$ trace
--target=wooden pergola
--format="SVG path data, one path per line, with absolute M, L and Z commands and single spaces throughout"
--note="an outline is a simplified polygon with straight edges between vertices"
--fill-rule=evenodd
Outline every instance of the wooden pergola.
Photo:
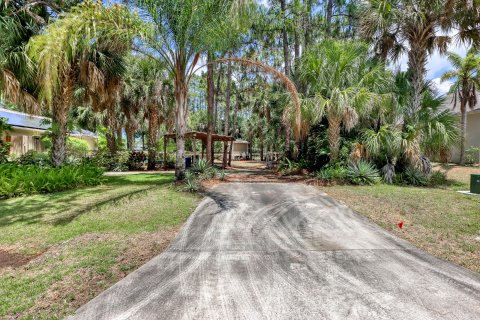
M 195 141 L 200 139 L 202 142 L 202 160 L 204 157 L 204 153 L 206 145 L 208 134 L 205 132 L 192 131 L 185 133 L 185 139 L 193 140 L 193 156 L 195 160 L 197 156 L 197 153 Z M 220 141 L 225 142 L 230 142 L 235 141 L 235 138 L 231 136 L 212 134 L 212 142 Z M 176 139 L 176 134 L 174 133 L 164 134 L 164 166 L 166 166 L 166 150 L 168 139 Z M 213 147 L 212 150 L 213 153 Z

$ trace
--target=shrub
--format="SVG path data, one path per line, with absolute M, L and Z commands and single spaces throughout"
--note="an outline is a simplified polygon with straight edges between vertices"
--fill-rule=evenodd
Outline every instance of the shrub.
M 446 173 L 439 171 L 433 171 L 429 178 L 429 180 L 428 182 L 430 186 L 443 186 L 448 184 L 448 181 Z
M 32 150 L 30 150 L 16 159 L 15 162 L 16 164 L 25 166 L 32 165 L 40 167 L 47 167 L 51 166 L 51 161 L 50 156 L 46 153 L 42 153 Z
M 342 180 L 346 178 L 347 173 L 347 169 L 341 165 L 337 164 L 338 165 L 331 166 L 327 166 L 323 168 L 315 174 L 318 179 L 331 181 L 329 180 Z
M 132 151 L 130 154 L 127 165 L 130 171 L 131 170 L 139 170 L 143 169 L 144 163 L 146 160 L 146 156 L 144 152 L 142 151 Z
M 0 164 L 9 162 L 8 161 L 8 158 L 10 151 L 11 144 L 6 142 L 3 142 L 1 139 L 0 141 Z
M 360 160 L 361 161 L 350 163 L 347 170 L 347 177 L 351 183 L 359 185 L 369 185 L 377 183 L 380 179 L 379 171 L 375 167 L 372 163 Z
M 70 159 L 71 160 L 75 160 L 83 158 L 87 156 L 89 151 L 89 144 L 84 140 L 77 138 L 72 137 L 68 137 L 66 143 L 66 154 Z
M 127 150 L 119 151 L 114 155 L 111 155 L 109 151 L 104 149 L 102 149 L 97 152 L 93 158 L 93 163 L 100 167 L 104 168 L 104 170 L 111 171 L 128 171 L 128 164 L 130 156 L 130 151 Z
M 304 168 L 306 164 L 302 162 L 296 162 L 292 161 L 287 158 L 281 162 L 278 167 L 278 169 L 282 174 L 287 175 L 295 175 L 300 174 L 302 173 L 302 169 Z
M 197 177 L 195 173 L 190 170 L 187 170 L 185 174 L 185 190 L 189 191 L 190 192 L 195 192 L 199 190 L 199 186 L 197 182 Z
M 476 146 L 478 147 L 471 146 L 473 147 L 469 147 L 466 151 L 466 161 L 471 164 L 480 163 L 480 147 Z
M 408 167 L 404 172 L 402 176 L 402 178 L 403 182 L 410 185 L 419 186 L 426 186 L 428 183 L 428 178 L 426 174 L 414 168 L 410 167 Z
M 99 185 L 103 180 L 103 170 L 99 167 L 88 165 L 73 166 L 69 165 L 56 168 L 31 165 L 5 164 L 0 166 L 0 198 L 6 198 L 23 195 L 38 193 L 48 193 L 72 189 L 77 187 Z

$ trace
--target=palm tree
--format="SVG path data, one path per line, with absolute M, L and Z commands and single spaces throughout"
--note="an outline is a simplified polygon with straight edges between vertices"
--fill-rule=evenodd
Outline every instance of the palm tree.
M 227 25 L 234 21 L 239 21 L 236 17 L 243 10 L 236 10 L 250 1 L 244 0 L 132 0 L 148 14 L 148 19 L 154 22 L 154 30 L 145 38 L 144 47 L 136 49 L 153 58 L 164 62 L 173 78 L 176 107 L 175 106 L 176 160 L 175 171 L 176 179 L 180 180 L 184 179 L 185 167 L 184 155 L 185 149 L 185 136 L 187 125 L 188 101 L 187 97 L 190 82 L 201 54 L 218 48 L 223 39 L 228 39 Z
M 463 58 L 458 54 L 451 52 L 448 53 L 448 58 L 454 69 L 445 72 L 441 77 L 441 81 L 455 80 L 450 89 L 450 93 L 453 94 L 453 108 L 456 108 L 458 101 L 460 105 L 461 121 L 460 159 L 460 164 L 465 165 L 465 145 L 467 121 L 467 106 L 472 110 L 477 104 L 477 96 L 476 92 L 480 85 L 480 57 L 475 49 L 471 48 L 467 53 L 465 58 Z
M 393 53 L 395 57 L 403 46 L 408 43 L 408 67 L 411 77 L 410 81 L 412 86 L 411 115 L 415 115 L 421 108 L 423 90 L 425 82 L 426 66 L 428 55 L 436 50 L 444 54 L 451 40 L 451 36 L 442 34 L 447 33 L 454 27 L 459 29 L 459 39 L 465 42 L 473 41 L 476 45 L 480 41 L 477 31 L 471 30 L 472 10 L 477 10 L 475 15 L 478 20 L 478 4 L 473 4 L 477 1 L 470 1 L 466 4 L 464 0 L 369 0 L 364 3 L 361 19 L 362 30 L 367 37 L 376 39 L 376 46 L 383 57 Z
M 127 127 L 127 141 L 132 141 L 134 136 L 135 131 L 138 126 L 135 114 L 142 113 L 145 119 L 148 123 L 147 133 L 148 139 L 147 143 L 148 153 L 148 170 L 155 168 L 159 130 L 160 125 L 164 124 L 170 128 L 173 117 L 171 86 L 165 66 L 157 61 L 147 57 L 129 56 L 128 61 L 127 71 L 124 81 L 123 88 L 122 107 L 128 120 Z M 130 142 L 130 148 L 132 148 L 132 143 Z
M 95 67 L 95 59 L 101 59 L 108 66 L 113 59 L 104 51 L 117 53 L 124 52 L 129 48 L 132 40 L 143 23 L 124 6 L 117 5 L 107 8 L 100 3 L 87 1 L 75 7 L 69 12 L 53 23 L 47 26 L 42 34 L 31 38 L 28 45 L 28 55 L 38 64 L 38 82 L 40 86 L 40 99 L 51 109 L 52 119 L 52 162 L 56 165 L 61 165 L 64 161 L 67 130 L 67 123 L 68 113 L 74 100 L 74 91 L 76 83 L 83 78 L 84 85 L 98 88 L 103 81 L 105 73 Z M 88 70 L 88 77 L 82 77 L 82 71 Z
M 339 156 L 341 125 L 348 131 L 355 127 L 359 120 L 360 116 L 380 104 L 388 103 L 392 100 L 390 84 L 391 74 L 385 70 L 382 64 L 373 65 L 369 59 L 367 46 L 357 42 L 347 42 L 325 41 L 316 48 L 305 53 L 302 63 L 300 76 L 306 87 L 308 98 L 305 104 L 314 104 L 316 111 L 316 117 L 311 121 L 318 122 L 324 113 L 328 122 L 328 136 L 330 151 L 330 161 L 335 162 Z
M 23 5 L 22 1 L 0 1 L 0 33 L 2 36 L 2 41 L 0 41 L 0 98 L 7 99 L 13 103 L 22 107 L 29 113 L 39 113 L 39 105 L 34 94 L 35 88 L 35 66 L 26 54 L 24 48 L 28 41 L 33 35 L 38 34 L 42 26 L 34 21 L 32 16 L 21 10 Z M 48 13 L 35 6 L 29 11 L 40 19 L 44 21 L 48 18 Z

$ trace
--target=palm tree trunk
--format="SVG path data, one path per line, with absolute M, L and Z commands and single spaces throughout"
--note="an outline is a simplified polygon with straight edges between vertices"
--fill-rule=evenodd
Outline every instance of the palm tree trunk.
M 330 163 L 334 163 L 338 158 L 340 145 L 340 135 L 341 121 L 341 117 L 335 116 L 331 116 L 329 117 L 328 118 L 328 129 L 327 131 L 330 150 Z
M 59 166 L 63 164 L 65 160 L 66 154 L 67 123 L 68 121 L 68 111 L 70 107 L 73 94 L 74 83 L 73 78 L 68 76 L 62 83 L 62 91 L 56 95 L 52 112 L 52 162 L 54 166 Z
M 232 136 L 235 138 L 236 138 L 236 124 L 237 114 L 239 107 L 239 96 L 237 95 L 236 101 L 234 109 L 233 118 Z M 229 156 L 228 165 L 231 166 L 232 157 L 233 147 L 233 143 L 230 144 Z
M 116 132 L 116 126 L 117 128 L 116 121 L 116 114 L 115 109 L 112 104 L 107 107 L 107 113 L 106 124 L 107 130 L 106 135 L 107 145 L 109 152 L 112 156 L 116 154 L 117 149 Z
M 150 170 L 155 170 L 156 161 L 158 130 L 159 118 L 158 114 L 158 110 L 154 104 L 150 104 L 148 107 L 148 117 L 149 121 L 148 132 L 148 157 L 147 155 L 148 160 L 147 169 Z
M 291 75 L 291 67 L 290 54 L 288 40 L 288 34 L 286 26 L 286 1 L 284 0 L 280 0 L 280 4 L 282 13 L 283 22 L 282 35 L 283 45 L 283 49 L 285 68 L 285 73 L 289 78 Z
M 225 95 L 225 122 L 224 133 L 227 137 L 229 134 L 229 122 L 230 108 L 231 88 L 232 68 L 230 63 L 229 62 L 227 69 L 227 83 Z M 228 144 L 227 142 L 224 142 L 223 157 L 223 165 L 224 169 L 227 166 L 228 162 L 227 156 Z M 234 142 L 230 142 L 231 145 Z
M 59 97 L 59 98 L 55 100 L 59 101 L 55 105 L 52 111 L 52 127 L 54 128 L 52 131 L 52 162 L 54 166 L 59 166 L 63 164 L 65 160 L 66 154 L 66 143 L 67 131 L 68 109 L 63 98 Z
M 184 157 L 185 153 L 185 136 L 187 124 L 186 125 L 188 108 L 187 103 L 188 88 L 184 70 L 182 67 L 180 62 L 177 62 L 175 73 L 175 83 L 174 88 L 176 104 L 175 116 L 176 144 L 176 153 L 175 174 L 176 180 L 183 180 L 185 175 L 185 161 Z
M 461 99 L 461 129 L 460 150 L 460 158 L 459 162 L 461 166 L 465 164 L 465 143 L 466 139 L 467 121 L 467 106 L 466 101 L 462 101 L 465 99 Z
M 125 129 L 126 131 L 127 145 L 127 149 L 131 151 L 133 151 L 135 146 L 135 136 L 136 126 L 132 119 L 130 119 L 126 125 Z
M 423 48 L 422 44 L 417 42 L 411 41 L 411 47 L 408 53 L 408 67 L 411 74 L 411 81 L 413 89 L 412 96 L 412 116 L 415 116 L 421 107 L 422 98 L 422 94 L 424 87 L 424 80 L 426 71 L 425 67 L 427 60 L 427 51 Z
M 333 1 L 335 0 L 329 0 L 327 1 L 326 14 L 326 32 L 327 36 L 330 36 L 331 34 L 331 27 L 333 12 Z
M 207 66 L 207 102 L 208 106 L 207 109 L 208 113 L 207 138 L 206 150 L 207 158 L 207 162 L 213 164 L 213 156 L 212 158 L 213 150 L 213 143 L 212 138 L 213 132 L 214 110 L 214 75 L 213 64 L 209 63 Z M 208 62 L 212 62 L 213 58 L 213 55 L 210 51 L 208 54 Z

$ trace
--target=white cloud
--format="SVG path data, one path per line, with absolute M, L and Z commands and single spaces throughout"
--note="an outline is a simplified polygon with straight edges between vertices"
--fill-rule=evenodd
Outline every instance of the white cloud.
M 444 95 L 447 94 L 452 84 L 452 82 L 450 81 L 440 82 L 440 77 L 439 77 L 432 79 L 432 81 L 438 89 L 439 93 Z

